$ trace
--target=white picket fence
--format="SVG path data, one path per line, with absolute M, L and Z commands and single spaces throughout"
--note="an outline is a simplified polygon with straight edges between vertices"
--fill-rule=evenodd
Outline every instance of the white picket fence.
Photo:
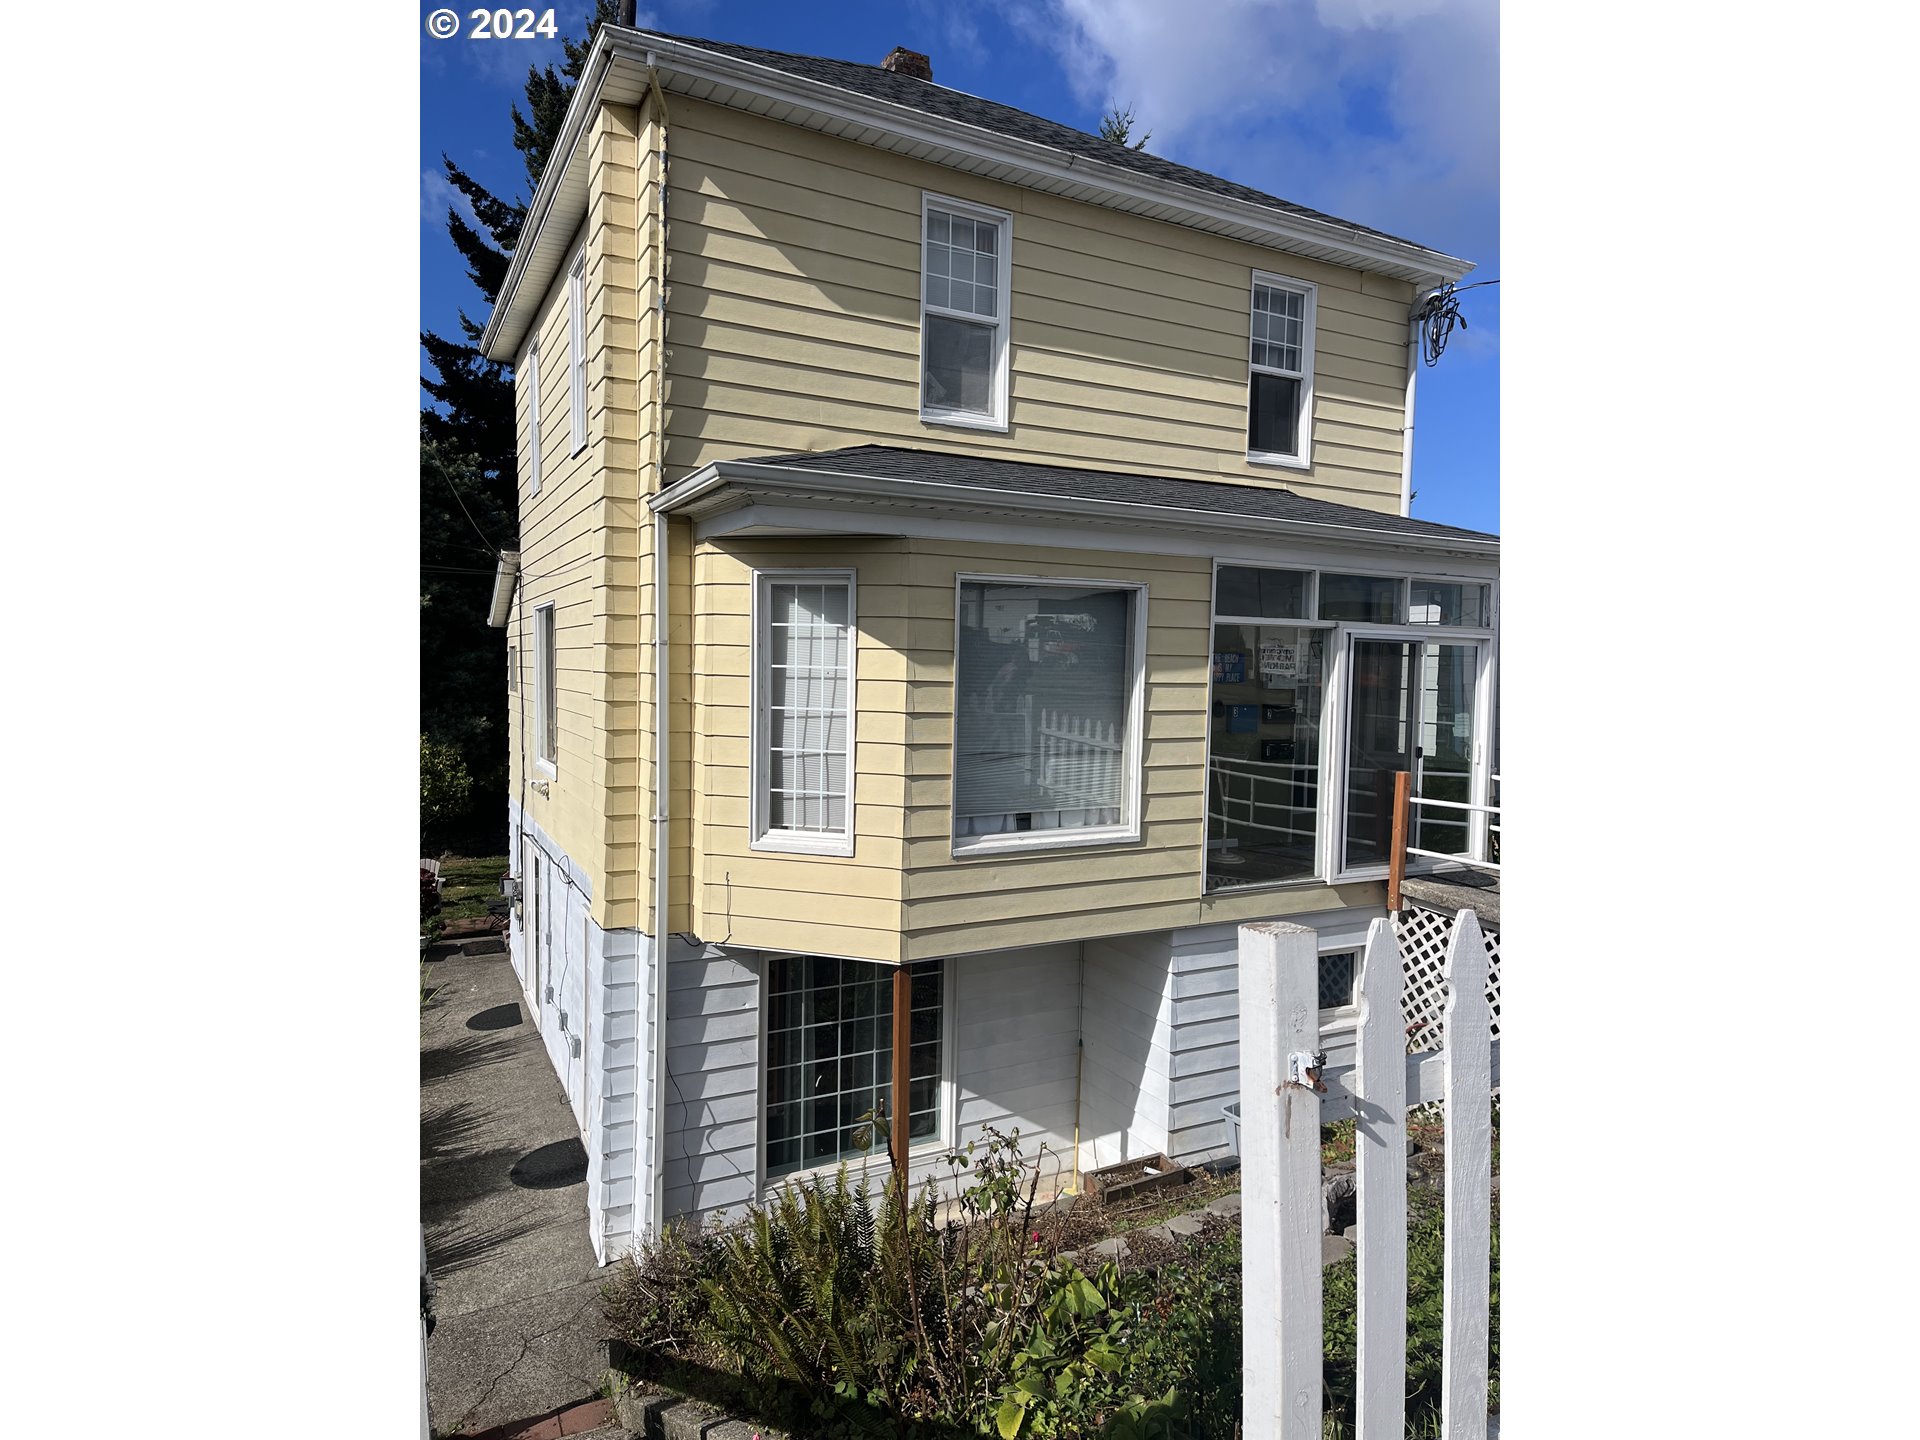
M 1356 1115 L 1358 1337 L 1356 1440 L 1402 1440 L 1405 1433 L 1408 1095 L 1437 1065 L 1446 1124 L 1442 1416 L 1445 1440 L 1483 1440 L 1488 1434 L 1489 1259 L 1491 1231 L 1491 1105 L 1495 1059 L 1487 1000 L 1488 949 L 1473 911 L 1460 911 L 1447 950 L 1446 1047 L 1438 1056 L 1408 1056 L 1401 1008 L 1402 964 L 1392 924 L 1373 921 L 1362 963 L 1357 1059 L 1344 1084 L 1346 1104 L 1323 1105 L 1318 1063 L 1317 935 L 1311 929 L 1278 921 L 1243 926 L 1239 931 L 1245 1440 L 1321 1440 L 1323 1424 L 1320 1123 L 1341 1107 Z

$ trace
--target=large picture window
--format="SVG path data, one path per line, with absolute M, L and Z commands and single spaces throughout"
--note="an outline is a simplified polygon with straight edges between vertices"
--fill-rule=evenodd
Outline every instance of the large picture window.
M 774 957 L 767 966 L 766 1083 L 766 1172 L 769 1179 L 886 1152 L 891 1101 L 892 1027 L 892 968 L 883 965 L 823 957 Z M 935 960 L 912 966 L 909 1075 L 909 1140 L 938 1141 L 943 1135 L 943 964 Z
M 1010 278 L 1010 217 L 1004 213 L 928 195 L 923 206 L 922 350 L 923 354 L 922 416 L 938 422 L 1005 428 L 1006 419 L 1008 317 Z
M 754 670 L 757 695 L 753 734 L 755 848 L 851 854 L 854 687 L 853 574 L 846 571 L 759 572 L 756 576 Z
M 988 850 L 1046 843 L 1093 843 L 1137 838 L 1138 742 L 1143 591 L 1138 587 L 1008 580 L 963 580 L 959 588 L 955 694 L 954 851 Z

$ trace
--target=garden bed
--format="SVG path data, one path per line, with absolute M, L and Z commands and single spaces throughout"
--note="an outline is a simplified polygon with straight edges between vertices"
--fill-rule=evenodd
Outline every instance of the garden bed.
M 969 1436 L 1152 1436 L 1190 1440 L 1236 1433 L 1241 1399 L 1240 1223 L 1233 1200 L 1239 1174 L 1198 1166 L 1177 1190 L 1150 1192 L 1120 1210 L 1072 1197 L 1045 1209 L 1032 1203 L 1035 1171 L 989 1149 L 945 1224 L 932 1201 L 911 1210 L 904 1230 L 890 1199 L 867 1212 L 858 1198 L 825 1182 L 791 1192 L 717 1235 L 674 1234 L 624 1265 L 603 1293 L 623 1376 L 801 1434 L 841 1437 L 867 1433 L 946 1440 Z M 1409 1183 L 1408 1414 L 1410 1434 L 1437 1433 L 1440 1381 L 1442 1196 L 1422 1184 Z M 1356 1268 L 1351 1255 L 1324 1268 L 1327 1436 L 1352 1433 Z M 1498 1200 L 1492 1248 L 1491 1399 L 1498 1408 Z M 1351 1161 L 1351 1124 L 1322 1131 L 1328 1165 Z M 1436 1117 L 1422 1114 L 1419 1145 L 1436 1152 L 1443 1138 Z

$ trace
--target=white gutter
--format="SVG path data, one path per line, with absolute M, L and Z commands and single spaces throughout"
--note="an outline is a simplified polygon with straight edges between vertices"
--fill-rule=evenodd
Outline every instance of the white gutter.
M 487 622 L 491 628 L 504 628 L 508 623 L 512 607 L 512 601 L 520 567 L 520 555 L 518 551 L 503 551 L 499 557 Z
M 1053 516 L 1132 522 L 1154 526 L 1292 537 L 1308 536 L 1481 554 L 1498 554 L 1499 537 L 1424 535 L 1357 525 L 1248 515 L 1140 502 L 1103 500 L 891 477 L 879 477 L 744 461 L 715 461 L 650 498 L 647 505 L 657 512 L 680 511 L 734 481 L 783 483 L 803 488 L 808 494 L 947 504 L 976 512 L 985 501 L 1003 508 Z

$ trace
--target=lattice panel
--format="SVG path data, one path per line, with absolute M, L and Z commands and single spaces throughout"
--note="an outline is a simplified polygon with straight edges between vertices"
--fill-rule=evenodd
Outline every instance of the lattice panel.
M 1402 954 L 1403 972 L 1402 1008 L 1407 1028 L 1407 1049 L 1410 1054 L 1444 1049 L 1445 960 L 1456 918 L 1411 906 L 1396 917 L 1396 932 Z M 1500 1034 L 1500 941 L 1497 933 L 1487 933 L 1486 938 L 1489 954 L 1487 997 L 1490 1010 L 1491 1034 L 1496 1040 Z

